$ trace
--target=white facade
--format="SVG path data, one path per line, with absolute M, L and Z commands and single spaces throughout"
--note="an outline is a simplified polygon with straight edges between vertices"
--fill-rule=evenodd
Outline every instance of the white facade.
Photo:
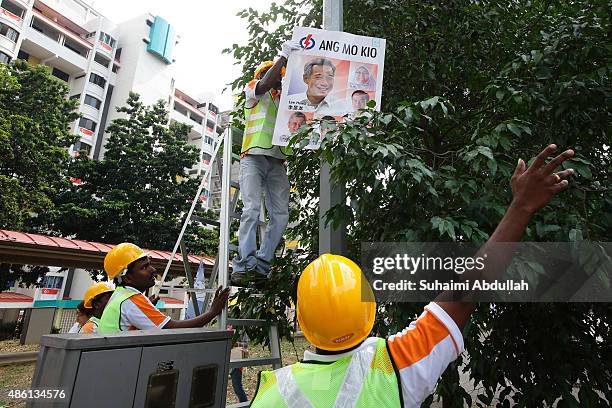
M 73 123 L 73 133 L 80 135 L 80 141 L 70 150 L 84 152 L 92 158 L 101 159 L 104 155 L 107 136 L 104 131 L 110 122 L 120 116 L 116 111 L 116 107 L 124 105 L 130 92 L 138 93 L 143 103 L 149 105 L 161 100 L 165 102 L 172 119 L 194 126 L 188 141 L 198 146 L 201 161 L 189 171 L 192 176 L 203 175 L 207 165 L 207 154 L 212 154 L 212 146 L 216 138 L 217 110 L 212 104 L 202 104 L 184 93 L 174 89 L 172 50 L 178 39 L 172 26 L 159 17 L 145 14 L 119 24 L 110 21 L 82 0 L 0 0 L 0 62 L 7 62 L 16 58 L 24 59 L 33 64 L 43 64 L 49 66 L 55 76 L 67 82 L 70 88 L 70 97 L 79 100 L 78 109 L 82 117 Z M 159 21 L 167 31 L 167 37 L 154 37 L 154 27 Z M 161 53 L 153 48 L 161 44 L 170 50 L 166 53 Z

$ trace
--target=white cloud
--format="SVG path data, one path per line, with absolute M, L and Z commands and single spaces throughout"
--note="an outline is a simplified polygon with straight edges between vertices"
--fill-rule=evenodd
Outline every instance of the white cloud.
M 208 1 L 178 0 L 171 1 L 153 0 L 99 0 L 91 2 L 96 9 L 112 21 L 119 23 L 139 15 L 147 13 L 161 16 L 174 26 L 181 39 L 175 53 L 176 64 L 175 68 L 176 86 L 194 97 L 207 94 L 213 95 L 214 102 L 223 110 L 231 108 L 232 101 L 230 92 L 221 93 L 226 85 L 240 75 L 241 67 L 234 65 L 234 59 L 229 55 L 224 55 L 221 51 L 235 43 L 244 44 L 248 39 L 245 22 L 235 15 L 241 10 L 250 7 L 260 10 L 266 10 L 271 2 L 263 0 L 244 0 Z

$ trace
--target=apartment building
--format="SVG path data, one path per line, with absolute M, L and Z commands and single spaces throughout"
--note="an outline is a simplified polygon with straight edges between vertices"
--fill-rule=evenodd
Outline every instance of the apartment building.
M 73 123 L 73 132 L 81 138 L 70 150 L 84 152 L 94 159 L 100 159 L 104 156 L 106 139 L 105 129 L 110 122 L 120 116 L 115 108 L 124 104 L 130 92 L 139 93 L 144 104 L 152 104 L 159 100 L 166 102 L 171 119 L 193 126 L 188 141 L 200 149 L 200 161 L 189 172 L 195 176 L 203 174 L 211 161 L 212 149 L 217 137 L 217 119 L 218 109 L 209 101 L 199 101 L 175 87 L 173 51 L 179 39 L 174 27 L 161 17 L 145 14 L 121 23 L 115 23 L 106 18 L 87 3 L 81 0 L 0 0 L 0 61 L 5 63 L 17 58 L 23 59 L 32 64 L 43 64 L 49 66 L 53 75 L 67 83 L 70 88 L 70 97 L 78 100 L 78 107 L 81 117 Z
M 25 60 L 32 64 L 42 64 L 48 66 L 54 76 L 66 82 L 70 89 L 70 98 L 78 99 L 78 110 L 81 116 L 72 124 L 72 130 L 80 139 L 70 150 L 99 160 L 103 158 L 108 137 L 105 130 L 109 123 L 120 116 L 115 107 L 124 105 L 130 92 L 139 93 L 143 103 L 151 104 L 163 99 L 169 111 L 169 120 L 193 126 L 186 141 L 199 149 L 200 159 L 188 172 L 192 177 L 203 176 L 211 165 L 214 146 L 218 138 L 218 108 L 207 99 L 195 98 L 176 88 L 175 83 L 173 52 L 179 38 L 173 26 L 161 17 L 145 14 L 120 23 L 112 22 L 83 0 L 0 0 L 0 63 L 7 63 L 16 58 Z M 85 270 L 60 271 L 55 269 L 44 278 L 43 288 L 17 291 L 29 296 L 35 301 L 58 300 L 65 298 L 79 299 L 93 281 Z M 211 182 L 209 174 L 206 187 L 201 197 L 203 207 L 208 208 Z

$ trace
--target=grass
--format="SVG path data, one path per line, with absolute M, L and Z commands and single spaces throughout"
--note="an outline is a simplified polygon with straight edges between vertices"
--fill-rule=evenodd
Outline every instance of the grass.
M 0 408 L 20 408 L 25 407 L 25 402 L 8 398 L 8 392 L 12 389 L 19 389 L 21 390 L 30 388 L 35 367 L 35 363 L 29 363 L 25 364 L 18 364 L 7 366 L 0 366 Z M 303 357 L 304 350 L 309 349 L 315 351 L 304 338 L 296 338 L 294 345 L 288 341 L 281 341 L 281 353 L 283 361 L 283 365 L 289 365 L 294 363 Z M 249 399 L 253 398 L 256 389 L 259 370 L 269 370 L 272 366 L 262 366 L 260 367 L 248 367 L 243 369 L 243 386 Z M 17 340 L 11 340 L 9 341 L 0 341 L 0 353 L 32 351 L 38 350 L 39 345 L 31 345 L 21 346 Z M 260 346 L 253 346 L 249 348 L 249 357 L 264 357 L 269 356 L 269 350 Z M 228 383 L 227 398 L 228 404 L 238 402 L 233 391 L 230 378 L 228 376 Z

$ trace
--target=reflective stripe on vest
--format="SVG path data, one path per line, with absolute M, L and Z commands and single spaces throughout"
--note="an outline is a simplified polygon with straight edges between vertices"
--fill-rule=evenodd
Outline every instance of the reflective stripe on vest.
M 262 96 L 254 107 L 250 108 L 245 108 L 245 127 L 241 151 L 241 155 L 253 148 L 271 149 L 273 146 L 272 141 L 278 108 L 274 102 L 271 92 L 268 92 Z M 292 154 L 291 148 L 280 147 L 281 152 L 287 156 Z
M 350 408 L 354 407 L 360 395 L 365 378 L 370 368 L 376 352 L 377 344 L 372 344 L 360 352 L 353 355 L 346 373 L 346 375 L 335 402 L 334 408 Z
M 293 407 L 323 407 L 346 408 L 350 407 L 365 408 L 372 406 L 379 408 L 401 407 L 400 386 L 384 339 L 377 339 L 354 353 L 348 358 L 344 357 L 329 364 L 318 364 L 300 363 L 271 372 L 262 372 L 259 385 L 251 406 L 257 408 L 282 406 Z M 329 387 L 322 388 L 320 380 L 327 376 Z M 336 380 L 328 380 L 332 374 Z M 329 391 L 333 389 L 338 389 L 335 393 Z
M 138 294 L 138 293 L 120 286 L 115 289 L 104 310 L 98 326 L 98 333 L 104 334 L 107 333 L 116 333 L 121 331 L 120 325 L 121 311 L 121 304 L 126 300 L 133 296 Z
M 295 379 L 292 373 L 292 366 L 287 366 L 275 371 L 278 386 L 280 394 L 284 400 L 285 404 L 289 407 L 312 408 L 311 404 L 307 397 L 303 393 L 296 384 Z

